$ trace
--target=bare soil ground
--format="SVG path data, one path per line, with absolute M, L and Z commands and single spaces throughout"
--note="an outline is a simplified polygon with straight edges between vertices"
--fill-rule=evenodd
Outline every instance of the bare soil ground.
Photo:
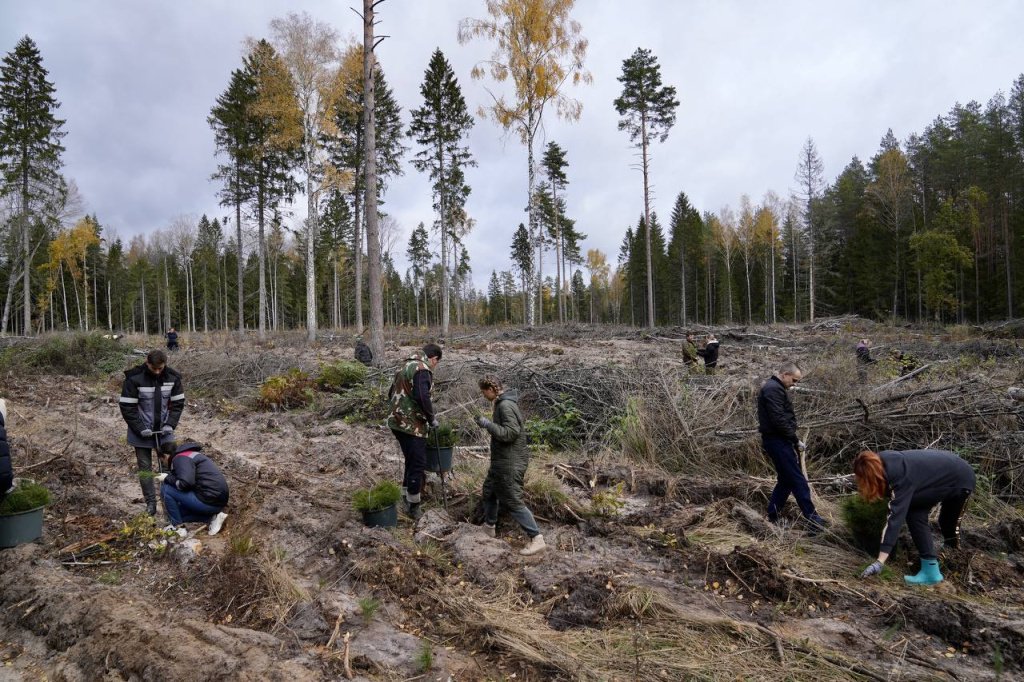
M 54 494 L 41 541 L 0 553 L 0 679 L 107 680 L 401 680 L 953 679 L 974 680 L 1024 679 L 1024 524 L 1016 482 L 1024 437 L 1023 405 L 1006 396 L 1024 377 L 1022 352 L 1014 339 L 876 326 L 854 318 L 814 326 L 725 329 L 719 373 L 714 378 L 687 371 L 680 359 L 678 333 L 583 327 L 465 331 L 450 338 L 437 377 L 436 407 L 467 427 L 444 510 L 439 486 L 430 486 L 424 518 L 414 526 L 403 519 L 396 531 L 364 528 L 349 499 L 353 489 L 402 474 L 399 448 L 375 413 L 391 370 L 371 375 L 368 389 L 348 395 L 319 395 L 311 407 L 285 412 L 258 410 L 252 397 L 259 380 L 293 365 L 313 370 L 322 362 L 351 357 L 346 338 L 306 349 L 289 336 L 264 345 L 194 337 L 170 362 L 184 374 L 188 403 L 178 436 L 200 442 L 224 469 L 232 488 L 228 524 L 217 538 L 192 523 L 188 540 L 167 537 L 136 516 L 144 507 L 117 402 L 121 376 L 81 377 L 13 373 L 0 377 L 16 471 L 45 483 Z M 845 469 L 859 448 L 933 445 L 977 449 L 986 488 L 965 520 L 965 547 L 940 558 L 948 580 L 934 588 L 910 589 L 899 576 L 914 569 L 914 550 L 898 550 L 890 577 L 861 581 L 856 575 L 871 559 L 852 545 L 837 500 L 853 490 Z M 527 560 L 517 554 L 527 538 L 504 517 L 496 541 L 479 531 L 478 492 L 487 467 L 485 442 L 469 424 L 478 375 L 494 372 L 521 391 L 524 409 L 576 443 L 535 448 L 526 490 L 550 549 Z M 782 528 L 765 523 L 763 510 L 774 481 L 753 434 L 757 386 L 785 356 L 803 361 L 808 377 L 795 399 L 798 416 L 809 427 L 810 469 L 821 511 L 834 522 L 831 532 L 813 538 L 793 515 Z M 892 368 L 873 366 L 865 385 L 857 381 L 852 346 L 867 334 L 875 344 L 908 349 L 933 366 L 919 377 L 893 384 Z M 387 361 L 396 363 L 427 338 L 411 331 L 392 337 Z M 567 422 L 565 405 L 578 410 Z

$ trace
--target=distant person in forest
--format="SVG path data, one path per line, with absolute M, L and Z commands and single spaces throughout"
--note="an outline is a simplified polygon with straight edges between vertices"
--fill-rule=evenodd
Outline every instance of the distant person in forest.
M 167 366 L 167 355 L 163 350 L 155 349 L 150 351 L 144 363 L 126 371 L 119 402 L 121 414 L 127 425 L 127 443 L 135 448 L 137 463 L 143 495 L 148 513 L 155 517 L 157 509 L 157 500 L 153 478 L 142 472 L 152 472 L 152 451 L 158 448 L 158 441 L 174 441 L 174 431 L 186 406 L 181 374 Z
M 774 489 L 767 510 L 768 519 L 773 523 L 779 523 L 779 516 L 791 493 L 795 497 L 802 514 L 813 532 L 819 532 L 827 527 L 827 522 L 817 514 L 812 498 L 809 485 L 800 465 L 798 452 L 805 450 L 805 444 L 797 437 L 797 421 L 789 392 L 802 378 L 802 370 L 796 362 L 787 361 L 782 364 L 777 373 L 767 380 L 760 391 L 757 402 L 759 429 L 764 450 L 771 460 L 777 472 L 777 484 Z
M 355 360 L 368 367 L 372 366 L 373 357 L 372 352 L 368 345 L 364 341 L 362 335 L 360 335 L 355 337 L 355 341 L 354 354 Z
M 208 535 L 218 535 L 228 515 L 222 511 L 229 501 L 229 490 L 227 481 L 217 465 L 201 451 L 201 446 L 191 442 L 178 446 L 171 439 L 161 443 L 161 461 L 165 470 L 170 472 L 156 475 L 156 481 L 161 483 L 161 493 L 170 526 L 177 527 L 186 522 L 208 523 Z
M 500 380 L 492 376 L 485 376 L 479 380 L 478 385 L 484 398 L 494 405 L 491 419 L 481 416 L 474 418 L 477 425 L 487 431 L 491 437 L 490 448 L 490 466 L 483 486 L 482 497 L 485 519 L 483 528 L 490 537 L 496 537 L 496 526 L 500 509 L 508 512 L 519 524 L 530 539 L 530 544 L 519 552 L 525 557 L 544 551 L 546 545 L 533 514 L 523 501 L 523 486 L 529 459 L 529 453 L 525 429 L 525 421 L 518 405 L 518 395 L 515 389 L 505 389 Z
M 871 503 L 884 498 L 890 498 L 887 522 L 883 529 L 878 558 L 861 574 L 862 579 L 882 572 L 883 565 L 894 548 L 905 522 L 920 556 L 921 568 L 917 574 L 903 576 L 908 584 L 932 585 L 942 581 L 929 520 L 931 510 L 939 505 L 938 524 L 944 539 L 944 547 L 955 549 L 959 547 L 960 523 L 975 487 L 976 477 L 971 465 L 952 452 L 937 450 L 911 450 L 907 451 L 863 451 L 854 459 L 853 469 L 859 493 L 866 502 Z
M 905 376 L 911 373 L 920 367 L 919 359 L 913 354 L 899 349 L 893 349 L 891 354 L 893 360 L 896 364 L 900 377 Z
M 390 413 L 387 424 L 400 444 L 405 462 L 401 492 L 400 510 L 415 521 L 422 517 L 421 502 L 421 492 L 426 464 L 426 450 L 428 430 L 439 426 L 431 400 L 432 384 L 432 373 L 442 358 L 442 350 L 438 345 L 430 343 L 407 359 L 396 374 L 389 391 Z
M 691 332 L 687 332 L 683 344 L 682 350 L 684 363 L 689 368 L 694 368 L 697 364 L 697 349 L 694 340 L 694 334 Z
M 170 327 L 165 335 L 167 340 L 166 344 L 168 351 L 175 351 L 179 349 L 178 334 L 174 327 Z
M 10 449 L 7 437 L 6 425 L 7 415 L 7 407 L 5 399 L 0 399 L 0 502 L 14 490 L 13 480 L 14 482 L 13 469 L 10 454 Z
M 875 364 L 877 361 L 871 357 L 869 343 L 868 339 L 861 339 L 856 348 L 856 354 L 858 369 L 858 376 L 861 382 L 867 381 L 867 367 L 872 364 Z
M 719 353 L 719 343 L 713 333 L 709 333 L 705 341 L 703 348 L 697 349 L 696 353 L 703 358 L 706 375 L 714 375 L 716 370 Z

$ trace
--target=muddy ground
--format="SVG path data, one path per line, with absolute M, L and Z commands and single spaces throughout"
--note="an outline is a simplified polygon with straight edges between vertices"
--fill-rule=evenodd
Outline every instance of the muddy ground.
M 53 492 L 41 541 L 0 553 L 0 679 L 93 680 L 367 680 L 1024 679 L 1024 523 L 1013 496 L 978 509 L 965 519 L 966 548 L 941 557 L 948 580 L 935 588 L 909 589 L 899 576 L 915 569 L 913 550 L 898 551 L 884 580 L 855 577 L 871 559 L 852 545 L 836 503 L 853 485 L 829 463 L 855 452 L 824 426 L 811 442 L 811 475 L 822 512 L 834 522 L 832 533 L 812 538 L 794 516 L 780 529 L 761 516 L 774 481 L 757 456 L 752 393 L 783 356 L 805 361 L 808 393 L 796 397 L 798 417 L 810 412 L 814 391 L 834 391 L 838 375 L 854 378 L 853 346 L 860 335 L 957 368 L 933 381 L 985 383 L 1004 412 L 990 419 L 1000 438 L 1021 438 L 1021 409 L 1002 395 L 1023 376 L 1017 342 L 915 329 L 885 329 L 854 319 L 819 326 L 725 330 L 719 374 L 711 378 L 685 370 L 679 358 L 678 330 L 560 329 L 465 331 L 452 336 L 437 376 L 437 406 L 468 429 L 443 506 L 440 486 L 430 486 L 424 518 L 414 526 L 405 518 L 394 531 L 364 528 L 349 499 L 353 490 L 377 480 L 401 478 L 399 447 L 373 411 L 384 371 L 353 395 L 319 395 L 311 407 L 283 412 L 257 408 L 253 388 L 261 374 L 351 357 L 344 336 L 308 349 L 290 336 L 262 345 L 194 335 L 170 362 L 183 373 L 188 399 L 178 435 L 201 443 L 223 468 L 232 487 L 228 523 L 217 538 L 192 523 L 188 540 L 166 536 L 137 516 L 144 506 L 117 404 L 120 375 L 68 376 L 13 371 L 0 378 L 17 474 L 42 480 Z M 628 456 L 607 428 L 587 424 L 581 441 L 563 448 L 535 447 L 527 493 L 550 549 L 538 557 L 518 556 L 527 538 L 503 516 L 496 541 L 481 533 L 477 496 L 486 468 L 484 441 L 468 424 L 476 376 L 490 368 L 518 378 L 527 414 L 557 414 L 543 396 L 543 376 L 626 371 L 640 361 L 686 392 L 713 395 L 722 407 L 708 415 L 682 415 L 693 429 L 703 422 L 722 453 L 753 453 L 717 466 L 680 467 L 688 452 L 673 453 L 674 471 Z M 396 362 L 427 337 L 411 333 L 394 336 L 387 359 Z M 874 367 L 863 395 L 893 379 Z M 920 447 L 957 435 L 922 433 Z

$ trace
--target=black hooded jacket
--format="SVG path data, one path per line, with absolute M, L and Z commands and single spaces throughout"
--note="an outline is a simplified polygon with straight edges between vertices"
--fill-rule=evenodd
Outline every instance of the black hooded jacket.
M 195 444 L 186 444 L 179 447 L 170 464 L 171 470 L 164 482 L 165 485 L 171 485 L 184 492 L 194 490 L 199 500 L 208 505 L 222 508 L 228 504 L 229 494 L 227 481 L 215 463 L 200 451 L 202 446 Z
M 13 469 L 10 454 L 10 449 L 7 437 L 4 418 L 0 414 L 0 499 L 2 499 L 6 491 L 10 489 L 13 482 Z
M 765 437 L 780 438 L 794 443 L 798 442 L 797 429 L 797 422 L 791 398 L 788 391 L 777 377 L 773 376 L 765 382 L 760 391 L 757 402 L 758 410 L 759 432 Z
M 719 354 L 719 341 L 708 341 L 704 349 L 697 349 L 696 353 L 703 358 L 705 367 L 716 367 Z

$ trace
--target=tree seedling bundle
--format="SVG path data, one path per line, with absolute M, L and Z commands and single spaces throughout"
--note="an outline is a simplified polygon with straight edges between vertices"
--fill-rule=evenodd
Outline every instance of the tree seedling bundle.
M 31 481 L 22 480 L 17 487 L 0 502 L 0 516 L 16 514 L 35 509 L 49 504 L 50 500 L 49 492 L 46 488 Z
M 352 496 L 353 507 L 360 513 L 368 513 L 383 510 L 397 503 L 401 496 L 401 492 L 398 485 L 390 481 L 382 481 L 369 489 L 360 489 L 355 491 Z

